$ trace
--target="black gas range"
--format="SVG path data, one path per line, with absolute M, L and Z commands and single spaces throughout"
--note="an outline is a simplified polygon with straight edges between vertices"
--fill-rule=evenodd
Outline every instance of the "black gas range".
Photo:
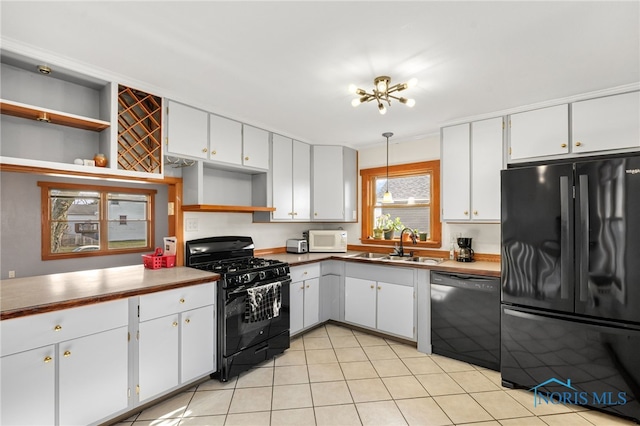
M 218 283 L 217 306 L 217 361 L 219 380 L 225 381 L 254 366 L 283 352 L 289 347 L 289 327 L 290 321 L 289 288 L 291 281 L 289 274 L 289 265 L 285 262 L 254 257 L 254 245 L 251 237 L 241 236 L 219 236 L 186 241 L 185 266 L 218 273 L 221 277 Z

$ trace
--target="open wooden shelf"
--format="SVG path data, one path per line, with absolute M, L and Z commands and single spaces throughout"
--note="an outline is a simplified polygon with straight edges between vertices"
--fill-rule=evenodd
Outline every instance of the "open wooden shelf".
M 92 131 L 99 132 L 111 126 L 109 122 L 48 109 L 12 101 L 8 100 L 0 99 L 0 113 L 27 119 L 43 121 L 43 117 L 46 117 L 50 123 Z
M 246 206 L 220 205 L 182 205 L 182 211 L 208 212 L 221 212 L 244 213 L 252 213 L 258 211 L 264 211 L 266 212 L 275 211 L 274 207 Z

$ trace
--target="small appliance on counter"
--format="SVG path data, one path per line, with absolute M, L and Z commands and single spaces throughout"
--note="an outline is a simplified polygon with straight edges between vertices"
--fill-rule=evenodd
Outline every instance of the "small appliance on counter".
M 309 252 L 324 252 L 328 253 L 339 252 L 347 252 L 347 231 L 341 230 L 308 230 L 308 246 Z
M 308 253 L 308 244 L 306 239 L 288 239 L 286 243 L 286 252 L 291 253 Z
M 471 248 L 472 238 L 462 237 L 457 238 L 457 243 L 459 247 L 459 251 L 456 260 L 460 262 L 473 262 L 474 252 Z

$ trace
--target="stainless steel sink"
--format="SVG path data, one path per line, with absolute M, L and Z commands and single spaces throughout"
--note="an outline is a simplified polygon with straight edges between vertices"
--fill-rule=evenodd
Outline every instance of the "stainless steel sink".
M 365 252 L 353 256 L 353 257 L 369 259 L 383 260 L 387 260 L 389 259 L 389 255 L 382 253 Z
M 446 259 L 440 258 L 429 257 L 415 256 L 402 256 L 392 255 L 381 253 L 364 252 L 353 256 L 353 257 L 366 259 L 385 260 L 408 262 L 422 263 L 428 265 L 437 265 L 443 262 Z

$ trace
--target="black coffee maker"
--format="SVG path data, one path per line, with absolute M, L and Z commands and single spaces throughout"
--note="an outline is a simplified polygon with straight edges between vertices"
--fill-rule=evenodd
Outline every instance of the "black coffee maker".
M 471 248 L 472 238 L 462 237 L 458 237 L 457 242 L 459 249 L 458 254 L 456 260 L 460 262 L 473 262 L 474 251 Z

